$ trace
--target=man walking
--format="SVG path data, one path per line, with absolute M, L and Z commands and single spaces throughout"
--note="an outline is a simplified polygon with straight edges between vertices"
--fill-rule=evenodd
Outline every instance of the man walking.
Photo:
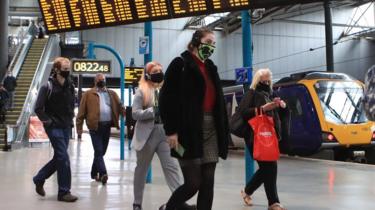
M 70 70 L 70 62 L 67 58 L 59 57 L 54 60 L 53 68 L 54 74 L 47 84 L 41 87 L 35 107 L 35 112 L 44 125 L 45 130 L 49 138 L 54 151 L 53 159 L 44 166 L 33 179 L 38 194 L 42 196 L 46 194 L 43 187 L 45 180 L 49 178 L 53 173 L 57 171 L 58 189 L 58 200 L 66 202 L 75 202 L 78 198 L 70 193 L 71 185 L 71 173 L 69 156 L 67 151 L 69 143 L 69 135 L 73 125 L 74 109 L 74 86 L 69 78 Z
M 85 120 L 90 134 L 94 151 L 94 158 L 91 171 L 91 178 L 97 181 L 101 181 L 103 185 L 107 183 L 108 176 L 104 160 L 104 156 L 108 146 L 110 135 L 111 127 L 115 127 L 119 130 L 119 119 L 120 113 L 124 115 L 125 111 L 118 96 L 114 91 L 107 88 L 106 85 L 106 80 L 104 74 L 96 74 L 95 81 L 95 87 L 84 93 L 82 97 L 76 121 L 77 132 L 78 136 L 82 135 L 83 129 L 82 129 L 84 120 Z
M 4 81 L 4 86 L 5 88 L 8 92 L 9 96 L 9 100 L 7 108 L 8 110 L 12 110 L 14 107 L 13 108 L 14 93 L 15 89 L 17 86 L 16 78 L 13 76 L 11 71 L 9 71 L 8 70 L 7 75 Z

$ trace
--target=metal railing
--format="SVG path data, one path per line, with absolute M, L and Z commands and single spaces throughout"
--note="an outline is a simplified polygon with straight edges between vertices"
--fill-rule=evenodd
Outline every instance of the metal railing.
M 55 44 L 59 42 L 59 38 L 55 35 L 54 36 L 50 36 L 43 50 L 42 55 L 37 66 L 36 71 L 33 78 L 27 95 L 25 100 L 21 114 L 18 119 L 16 125 L 7 125 L 7 132 L 8 140 L 7 138 L 8 143 L 16 143 L 21 142 L 24 138 L 28 125 L 30 116 L 33 114 L 35 104 L 40 87 L 45 83 L 44 79 L 45 75 L 50 73 L 50 69 L 47 66 L 53 49 L 56 45 Z
M 18 36 L 18 42 L 16 51 L 12 60 L 10 64 L 9 63 L 9 69 L 8 70 L 11 70 L 13 75 L 14 76 L 16 77 L 18 74 L 25 58 L 30 47 L 31 47 L 32 41 L 33 40 L 32 36 L 28 35 L 28 32 L 26 32 L 30 29 L 28 27 L 26 30 L 22 30 L 18 33 L 17 38 Z M 16 65 L 14 67 L 13 66 L 14 64 Z M 13 69 L 10 69 L 10 68 L 12 68 L 13 67 Z M 14 73 L 17 72 L 16 74 Z

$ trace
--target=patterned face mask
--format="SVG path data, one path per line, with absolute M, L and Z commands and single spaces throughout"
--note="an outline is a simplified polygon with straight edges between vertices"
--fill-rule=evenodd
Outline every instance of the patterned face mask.
M 209 44 L 201 43 L 201 44 L 198 49 L 198 55 L 201 60 L 206 60 L 214 53 L 215 47 L 215 46 Z

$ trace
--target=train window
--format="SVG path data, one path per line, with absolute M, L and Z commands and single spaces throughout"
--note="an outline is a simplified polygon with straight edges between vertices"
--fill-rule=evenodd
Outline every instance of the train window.
M 288 105 L 289 110 L 292 118 L 295 117 L 299 117 L 303 115 L 302 105 L 301 104 L 300 100 L 296 97 L 288 97 L 286 100 L 286 102 Z
M 363 87 L 357 83 L 353 81 L 318 81 L 314 86 L 320 100 L 322 107 L 326 120 L 334 123 L 341 124 L 354 124 L 363 123 L 367 121 L 362 105 Z

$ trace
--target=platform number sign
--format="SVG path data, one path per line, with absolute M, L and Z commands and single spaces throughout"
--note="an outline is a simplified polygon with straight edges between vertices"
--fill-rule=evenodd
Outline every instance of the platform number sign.
M 111 61 L 109 60 L 104 60 L 84 59 L 75 59 L 73 60 L 72 61 L 72 67 L 73 73 L 78 74 L 94 74 L 98 73 L 109 74 L 111 73 Z
M 130 24 L 150 21 L 202 15 L 248 9 L 250 9 L 250 0 L 38 0 L 48 34 L 55 33 L 73 31 L 96 28 L 106 27 L 118 25 Z
M 235 69 L 236 84 L 240 84 L 249 83 L 252 81 L 249 81 L 248 76 L 249 71 L 252 71 L 252 68 L 250 67 L 242 67 L 244 68 L 239 68 Z

